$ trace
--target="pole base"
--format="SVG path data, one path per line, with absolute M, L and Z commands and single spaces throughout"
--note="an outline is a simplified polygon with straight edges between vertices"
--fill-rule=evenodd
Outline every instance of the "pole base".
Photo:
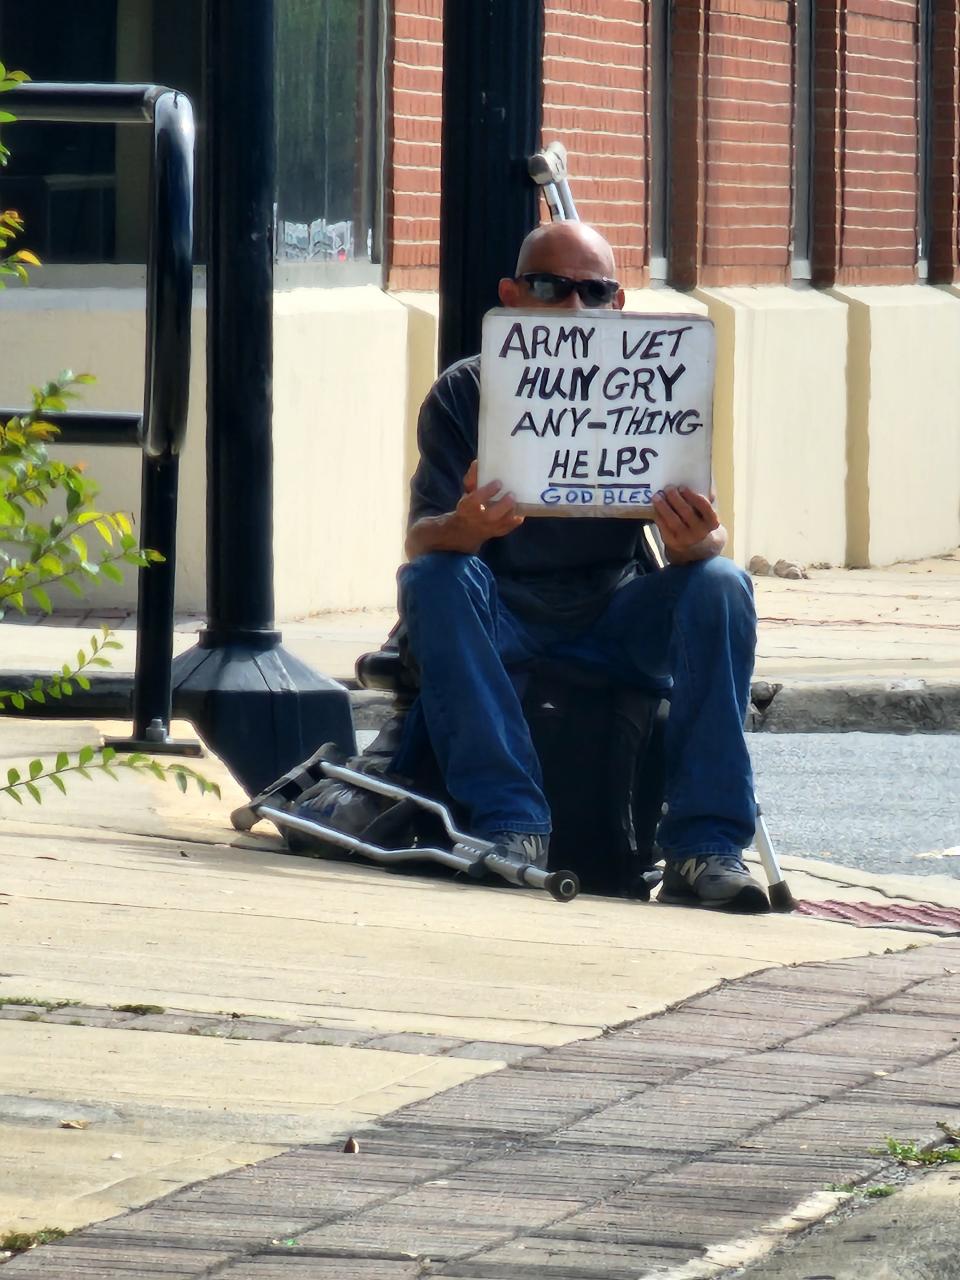
M 320 743 L 335 742 L 348 756 L 357 752 L 348 691 L 341 684 L 312 670 L 278 644 L 268 648 L 253 644 L 225 643 L 211 647 L 199 643 L 173 662 L 173 714 L 191 721 L 207 745 L 221 758 L 251 797 L 316 750 Z
M 140 752 L 153 755 L 172 755 L 190 757 L 200 757 L 204 754 L 202 745 L 197 739 L 176 739 L 168 736 L 160 740 L 152 740 L 144 738 L 104 738 L 104 744 L 121 753 L 129 753 Z

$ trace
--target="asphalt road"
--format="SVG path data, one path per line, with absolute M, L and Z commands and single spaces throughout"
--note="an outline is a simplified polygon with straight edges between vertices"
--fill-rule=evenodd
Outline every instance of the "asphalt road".
M 747 735 L 756 773 L 756 789 L 778 854 L 829 857 L 830 863 L 878 873 L 945 874 L 960 878 L 960 735 L 784 734 L 759 733 Z M 952 849 L 954 856 L 923 857 Z

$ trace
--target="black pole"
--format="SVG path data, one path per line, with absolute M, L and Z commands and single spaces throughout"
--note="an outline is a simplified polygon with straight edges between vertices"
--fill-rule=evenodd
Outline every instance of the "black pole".
M 272 647 L 280 638 L 275 631 L 272 550 L 273 520 L 272 377 L 273 351 L 273 231 L 276 178 L 273 0 L 209 0 L 206 39 L 206 70 L 208 125 L 207 206 L 208 214 L 207 301 L 208 623 L 201 643 L 208 646 L 242 641 Z
M 440 258 L 440 314 L 439 355 L 441 368 L 479 350 L 482 315 L 497 303 L 497 282 L 512 271 L 521 240 L 538 222 L 538 190 L 528 177 L 527 160 L 540 146 L 542 96 L 543 0 L 445 0 Z
M 207 197 L 207 624 L 195 647 L 174 661 L 174 707 L 189 719 L 252 795 L 327 742 L 333 742 L 349 753 L 356 749 L 348 694 L 344 687 L 312 670 L 284 650 L 274 626 L 272 397 L 274 206 L 276 183 L 274 0 L 270 0 L 206 0 Z

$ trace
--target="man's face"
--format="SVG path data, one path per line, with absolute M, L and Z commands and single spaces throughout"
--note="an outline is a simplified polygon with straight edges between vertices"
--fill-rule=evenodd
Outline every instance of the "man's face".
M 579 311 L 590 306 L 621 310 L 625 302 L 623 290 L 619 288 L 607 302 L 586 302 L 575 288 L 564 298 L 545 300 L 542 294 L 552 292 L 548 281 L 544 288 L 521 277 L 542 274 L 576 282 L 610 280 L 614 275 L 614 263 L 606 245 L 571 236 L 545 236 L 521 257 L 517 277 L 501 279 L 499 294 L 503 306 L 550 310 Z

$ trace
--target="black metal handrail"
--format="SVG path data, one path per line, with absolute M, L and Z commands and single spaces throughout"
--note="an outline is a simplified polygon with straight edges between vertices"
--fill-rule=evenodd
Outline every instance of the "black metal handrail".
M 178 466 L 187 426 L 191 351 L 195 125 L 191 100 L 179 91 L 155 85 L 33 83 L 25 84 L 5 94 L 3 104 L 22 122 L 149 124 L 153 127 L 146 297 L 146 374 L 142 414 L 74 412 L 44 415 L 59 428 L 58 445 L 101 444 L 137 446 L 142 450 L 141 537 L 143 545 L 163 554 L 164 560 L 139 571 L 137 653 L 133 695 L 134 744 L 159 749 L 170 743 Z M 4 419 L 22 413 L 23 409 L 0 409 Z

